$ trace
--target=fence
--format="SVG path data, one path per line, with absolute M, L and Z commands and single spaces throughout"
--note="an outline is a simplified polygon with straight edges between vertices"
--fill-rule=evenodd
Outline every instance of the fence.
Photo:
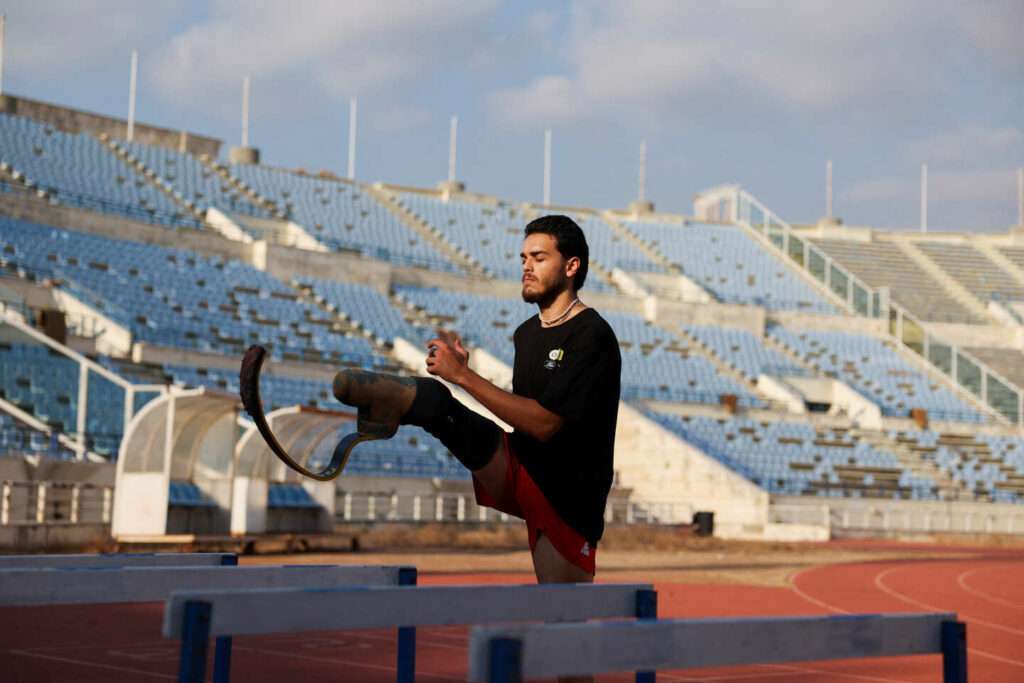
M 737 186 L 723 186 L 702 194 L 695 203 L 695 215 L 702 219 L 734 221 L 761 235 L 779 257 L 808 274 L 832 292 L 848 312 L 868 317 L 889 317 L 889 340 L 898 346 L 911 352 L 930 370 L 937 373 L 984 404 L 1004 423 L 1024 427 L 1024 390 L 977 358 L 957 346 L 944 341 L 928 329 L 923 321 L 890 298 L 888 288 L 873 288 L 804 237 L 799 236 L 789 225 L 752 196 Z
M 39 524 L 52 525 L 110 524 L 113 499 L 113 487 L 85 483 L 61 482 L 4 481 L 0 483 L 0 526 L 35 525 Z
M 382 521 L 393 522 L 454 522 L 505 523 L 518 520 L 493 509 L 476 505 L 474 494 L 444 493 L 416 494 L 395 492 L 386 493 L 347 491 L 338 494 L 337 521 L 361 523 Z M 610 523 L 674 525 L 691 524 L 694 512 L 693 505 L 681 502 L 669 502 L 655 503 L 611 498 L 605 508 L 605 521 Z

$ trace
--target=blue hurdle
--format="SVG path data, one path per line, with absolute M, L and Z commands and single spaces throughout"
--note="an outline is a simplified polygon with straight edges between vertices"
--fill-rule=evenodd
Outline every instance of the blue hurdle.
M 339 588 L 201 591 L 191 590 L 172 593 L 165 607 L 164 636 L 182 638 L 179 682 L 200 683 L 205 669 L 207 643 L 210 637 L 333 630 L 404 627 L 414 636 L 414 627 L 503 622 L 546 621 L 583 621 L 590 619 L 635 618 L 656 619 L 656 593 L 650 584 L 536 584 L 505 586 L 468 586 Z M 414 681 L 415 647 L 403 649 L 400 635 L 397 680 L 403 683 Z M 653 681 L 653 673 L 637 673 L 639 681 Z M 226 683 L 227 679 L 214 677 L 217 683 Z
M 416 567 L 367 565 L 363 566 L 243 566 L 169 567 L 70 567 L 34 569 L 0 569 L 0 606 L 36 606 L 70 604 L 105 604 L 165 601 L 175 591 L 199 586 L 212 590 L 230 588 L 268 589 L 288 587 L 308 588 L 326 586 L 381 586 L 414 585 L 416 581 Z M 231 637 L 217 638 L 214 671 L 219 680 L 228 680 L 231 654 Z M 399 640 L 400 651 L 415 648 L 407 631 Z
M 0 556 L 0 569 L 21 568 L 97 567 L 133 567 L 137 566 L 154 567 L 185 566 L 222 566 L 237 565 L 237 555 L 233 553 L 133 553 L 129 554 L 89 554 Z
M 820 660 L 883 657 L 942 653 L 944 683 L 963 683 L 967 682 L 966 625 L 950 613 L 911 614 L 664 620 L 608 623 L 475 627 L 470 634 L 469 673 L 470 680 L 506 683 L 533 678 L 608 673 L 646 667 L 654 669 L 682 669 Z

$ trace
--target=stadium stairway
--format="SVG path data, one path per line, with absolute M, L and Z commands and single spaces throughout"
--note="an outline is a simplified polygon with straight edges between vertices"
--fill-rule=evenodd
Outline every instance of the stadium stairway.
M 653 261 L 663 267 L 667 272 L 675 274 L 681 274 L 681 270 L 677 265 L 673 263 L 636 234 L 623 225 L 615 216 L 611 211 L 604 211 L 599 215 L 613 230 L 617 232 L 646 255 Z
M 300 299 L 314 303 L 318 309 L 333 319 L 332 328 L 343 334 L 362 336 L 368 340 L 375 353 L 382 356 L 389 356 L 389 350 L 385 341 L 373 331 L 357 321 L 351 319 L 335 305 L 327 301 L 324 297 L 317 295 L 312 285 L 293 279 L 289 284 L 291 285 Z
M 873 430 L 864 430 L 853 428 L 849 431 L 853 437 L 866 442 L 875 448 L 892 453 L 903 467 L 914 477 L 931 480 L 935 483 L 937 495 L 943 500 L 968 499 L 964 482 L 955 480 L 949 472 L 939 467 L 934 460 L 922 458 L 921 452 L 913 448 L 907 439 L 895 438 L 886 433 Z
M 490 278 L 483 266 L 461 248 L 449 240 L 434 227 L 421 220 L 418 216 L 395 200 L 394 194 L 378 184 L 372 186 L 362 185 L 363 191 L 374 199 L 393 214 L 412 231 L 430 244 L 442 254 L 454 263 L 458 264 L 468 275 L 485 278 Z
M 287 220 L 287 216 L 281 209 L 261 195 L 254 189 L 233 175 L 226 164 L 217 163 L 214 159 L 201 159 L 199 160 L 208 168 L 220 176 L 241 192 L 254 204 L 278 219 Z
M 125 163 L 132 167 L 145 178 L 159 191 L 184 210 L 189 212 L 200 224 L 205 224 L 206 217 L 204 212 L 197 208 L 191 200 L 181 199 L 175 195 L 175 191 L 172 185 L 165 183 L 155 170 L 148 167 L 140 160 L 116 143 L 113 139 L 106 135 L 100 135 L 98 140 Z
M 975 248 L 990 259 L 990 260 L 1007 273 L 1024 289 L 1024 270 L 1007 257 L 992 244 L 982 239 L 975 239 L 971 242 Z
M 905 255 L 935 279 L 952 299 L 970 311 L 979 318 L 998 324 L 999 322 L 988 310 L 985 305 L 966 288 L 952 277 L 930 258 L 908 237 L 894 232 L 891 237 L 893 241 Z
M 672 334 L 680 337 L 689 345 L 691 352 L 695 351 L 703 356 L 713 364 L 719 375 L 730 377 L 773 408 L 780 410 L 786 410 L 781 404 L 768 398 L 757 389 L 756 382 L 747 376 L 713 349 L 682 326 L 674 328 L 662 325 L 658 326 Z

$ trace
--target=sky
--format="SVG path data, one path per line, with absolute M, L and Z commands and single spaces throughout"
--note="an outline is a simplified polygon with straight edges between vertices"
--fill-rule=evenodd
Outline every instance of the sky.
M 7 0 L 3 92 L 126 118 L 131 50 L 140 52 L 136 121 L 214 136 L 233 146 L 240 143 L 242 77 L 251 75 L 250 143 L 270 165 L 347 174 L 349 99 L 358 97 L 356 180 L 429 187 L 447 178 L 450 117 L 459 116 L 457 177 L 470 190 L 517 201 L 542 201 L 544 129 L 552 130 L 551 202 L 558 205 L 621 209 L 638 196 L 639 142 L 647 141 L 646 197 L 661 211 L 692 214 L 692 194 L 722 183 L 737 183 L 790 223 L 812 223 L 825 213 L 825 160 L 834 162 L 834 213 L 849 225 L 898 230 L 919 229 L 921 163 L 928 163 L 928 228 L 935 231 L 1003 232 L 1017 221 L 1017 169 L 1024 166 L 1024 3 L 1020 0 L 692 1 L 682 0 L 543 2 L 532 0 L 209 0 Z

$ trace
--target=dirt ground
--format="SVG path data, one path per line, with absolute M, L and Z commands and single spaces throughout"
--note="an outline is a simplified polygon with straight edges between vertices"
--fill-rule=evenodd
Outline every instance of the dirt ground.
M 786 588 L 792 575 L 804 569 L 827 564 L 941 557 L 972 556 L 1009 546 L 1021 547 L 1021 539 L 935 537 L 909 543 L 905 541 L 837 541 L 829 543 L 772 543 L 699 538 L 688 529 L 635 527 L 609 528 L 598 550 L 598 577 L 603 580 L 664 581 L 703 584 L 736 584 Z M 479 573 L 532 575 L 532 566 L 524 530 L 520 527 L 480 528 L 458 531 L 452 525 L 433 527 L 414 528 L 382 528 L 357 534 L 359 550 L 342 552 L 308 552 L 296 554 L 262 554 L 240 557 L 241 564 L 413 564 L 423 573 Z

